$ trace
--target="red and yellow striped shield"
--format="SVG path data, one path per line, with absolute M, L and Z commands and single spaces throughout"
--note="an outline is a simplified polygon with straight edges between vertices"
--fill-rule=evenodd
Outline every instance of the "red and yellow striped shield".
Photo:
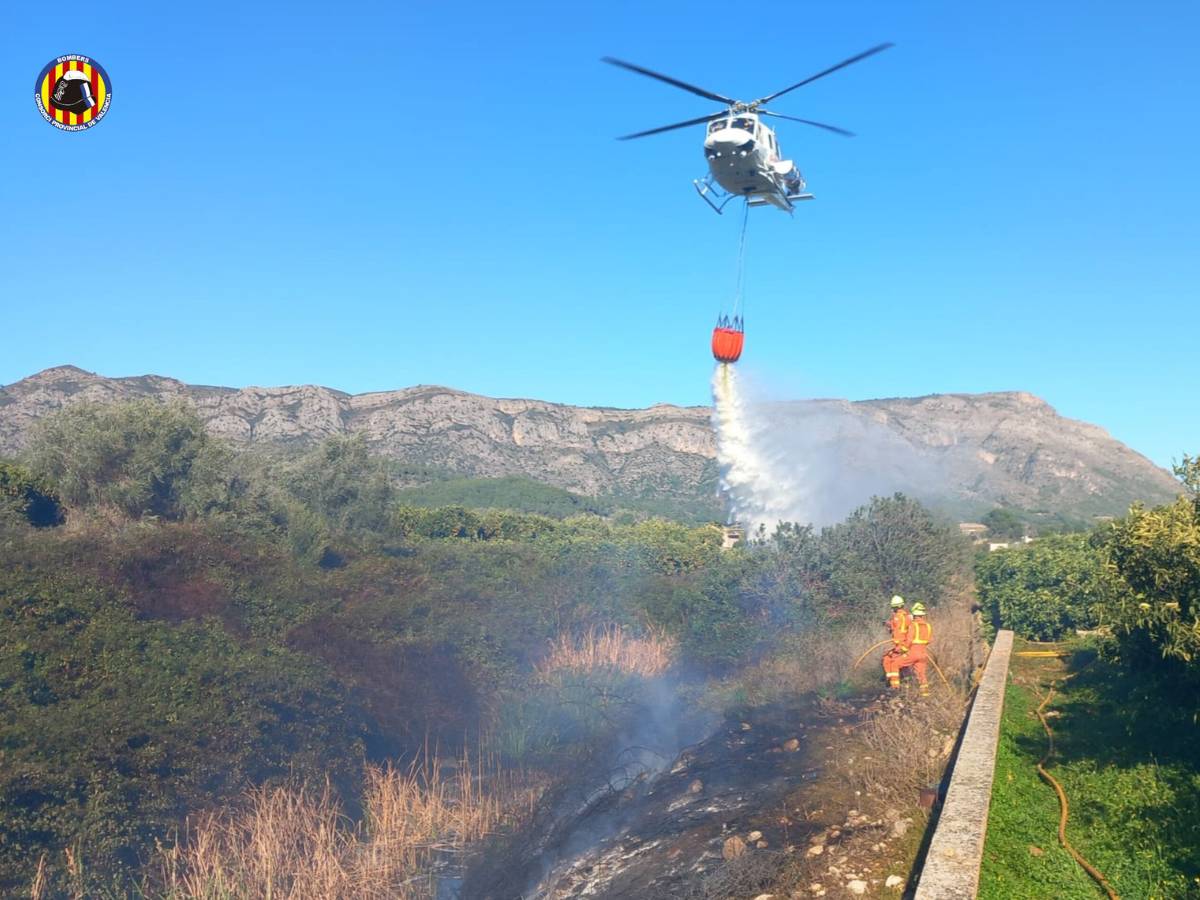
M 35 84 L 35 103 L 44 119 L 59 129 L 67 131 L 83 131 L 97 124 L 107 113 L 112 101 L 112 84 L 107 72 L 93 59 L 80 55 L 67 55 L 56 58 L 44 67 Z M 71 98 L 81 98 L 72 104 L 59 100 L 64 91 L 56 92 L 56 87 L 68 83 L 72 85 Z M 73 72 L 81 73 L 82 77 L 67 74 Z

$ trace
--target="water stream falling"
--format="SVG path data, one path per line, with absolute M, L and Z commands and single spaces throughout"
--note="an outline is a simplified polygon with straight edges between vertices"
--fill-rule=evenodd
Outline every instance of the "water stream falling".
M 753 535 L 761 526 L 769 536 L 780 521 L 822 527 L 839 521 L 874 496 L 887 496 L 899 490 L 921 499 L 935 494 L 947 475 L 934 459 L 925 458 L 905 437 L 870 417 L 870 413 L 845 401 L 829 400 L 772 401 L 751 390 L 737 366 L 718 363 L 711 380 L 714 399 L 713 418 L 721 483 L 729 504 L 731 521 L 746 527 Z
M 802 461 L 773 459 L 761 434 L 762 421 L 749 413 L 749 401 L 740 384 L 738 371 L 735 366 L 721 363 L 716 366 L 711 380 L 714 399 L 713 422 L 717 436 L 717 449 L 722 489 L 728 494 L 731 520 L 747 527 L 752 533 L 763 527 L 769 535 L 780 521 L 807 521 L 798 501 L 802 493 L 803 466 Z

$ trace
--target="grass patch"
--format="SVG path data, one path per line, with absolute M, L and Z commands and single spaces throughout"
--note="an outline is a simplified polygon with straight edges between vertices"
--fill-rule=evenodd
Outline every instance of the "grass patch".
M 652 631 L 642 638 L 626 632 L 619 624 L 604 628 L 592 627 L 579 637 L 563 632 L 550 642 L 549 652 L 535 667 L 537 677 L 543 681 L 552 680 L 557 672 L 587 672 L 607 669 L 626 674 L 653 677 L 664 673 L 671 666 L 676 650 L 676 641 L 663 631 Z
M 1154 900 L 1200 897 L 1200 821 L 1194 813 L 1200 806 L 1200 731 L 1193 722 L 1172 715 L 1170 702 L 1139 679 L 1081 649 L 1068 662 L 1014 657 L 1013 678 L 1006 695 L 979 893 L 980 900 L 1033 900 L 1051 895 L 1064 900 L 1104 898 L 1103 892 L 1057 843 L 1058 801 L 1052 789 L 1038 778 L 1035 766 L 1045 751 L 1046 737 L 1033 712 L 1051 682 L 1075 672 L 1047 706 L 1058 752 L 1047 766 L 1064 788 L 1071 806 L 1066 835 L 1079 852 L 1105 875 L 1121 897 Z

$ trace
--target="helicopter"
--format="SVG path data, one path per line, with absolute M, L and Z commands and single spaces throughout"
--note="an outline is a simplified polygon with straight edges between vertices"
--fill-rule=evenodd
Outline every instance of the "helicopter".
M 685 121 L 622 136 L 618 140 L 629 140 L 702 124 L 706 125 L 704 151 L 709 167 L 709 174 L 692 182 L 701 198 L 719 214 L 733 197 L 744 197 L 749 207 L 771 205 L 790 213 L 797 202 L 813 199 L 813 194 L 805 192 L 806 183 L 793 161 L 782 157 L 775 131 L 766 125 L 762 117 L 771 117 L 802 123 L 850 138 L 854 134 L 842 128 L 767 110 L 764 105 L 787 93 L 893 46 L 890 42 L 875 46 L 788 87 L 751 102 L 739 101 L 631 63 L 605 56 L 602 61 L 666 83 L 727 106 L 724 110 Z

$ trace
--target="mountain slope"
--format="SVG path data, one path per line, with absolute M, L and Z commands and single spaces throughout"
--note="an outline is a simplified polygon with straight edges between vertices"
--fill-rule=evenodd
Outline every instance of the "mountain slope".
M 26 444 L 32 423 L 67 404 L 83 400 L 109 402 L 145 397 L 193 402 L 213 433 L 241 445 L 300 445 L 335 434 L 362 433 L 376 451 L 409 464 L 477 478 L 522 476 L 588 495 L 609 494 L 693 503 L 713 498 L 717 481 L 716 447 L 708 408 L 658 405 L 645 409 L 583 408 L 525 399 L 494 399 L 431 385 L 355 396 L 320 386 L 239 389 L 191 385 L 155 375 L 109 379 L 67 365 L 47 370 L 0 389 L 0 454 L 15 454 Z M 1123 513 L 1131 501 L 1161 502 L 1176 494 L 1179 486 L 1169 474 L 1093 425 L 1060 417 L 1046 402 L 1024 392 L 859 401 L 808 401 L 778 404 L 781 417 L 801 427 L 818 415 L 826 430 L 824 453 L 842 466 L 877 466 L 873 460 L 907 458 L 923 471 L 910 489 L 964 516 L 1001 504 L 1078 517 Z M 910 487 L 901 476 L 895 487 Z

